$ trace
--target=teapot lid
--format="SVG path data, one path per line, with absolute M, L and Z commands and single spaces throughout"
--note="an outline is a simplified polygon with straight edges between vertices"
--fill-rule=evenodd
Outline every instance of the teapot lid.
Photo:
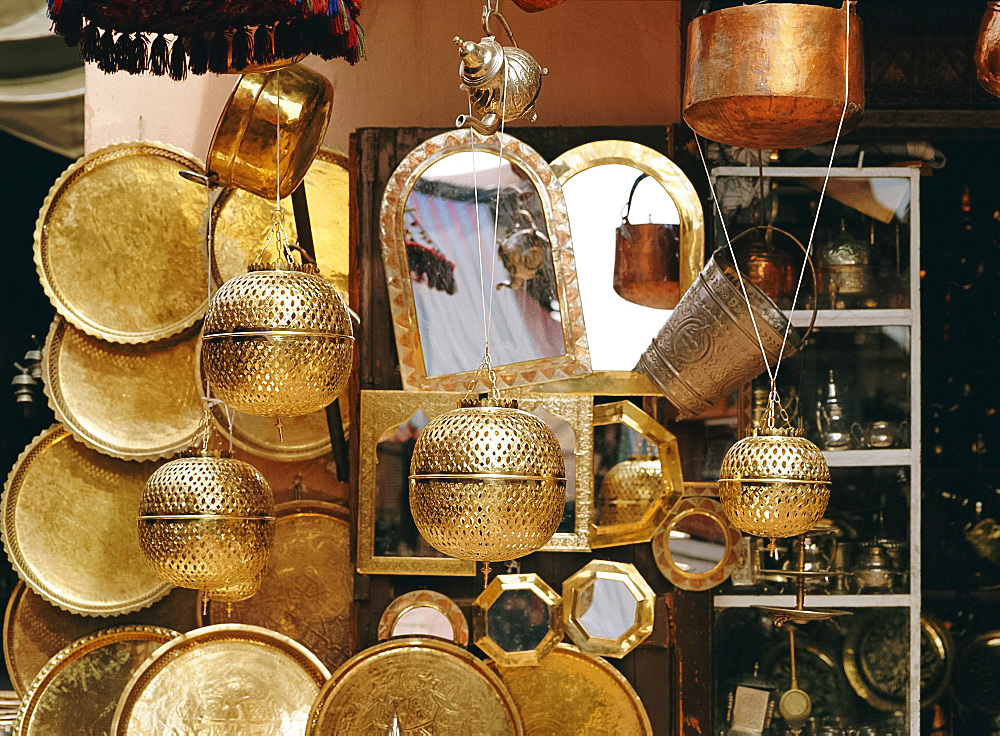
M 464 41 L 457 36 L 453 39 L 459 48 L 461 58 L 460 75 L 463 82 L 468 85 L 474 87 L 484 85 L 498 75 L 502 68 L 504 60 L 504 50 L 492 35 L 482 38 L 480 42 Z

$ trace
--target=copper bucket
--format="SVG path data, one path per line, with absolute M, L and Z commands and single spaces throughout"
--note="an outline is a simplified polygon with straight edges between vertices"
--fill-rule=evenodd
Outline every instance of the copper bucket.
M 628 220 L 634 195 L 638 184 L 649 175 L 644 173 L 634 181 L 622 218 L 622 223 L 616 230 L 616 243 L 613 288 L 623 299 L 644 306 L 663 309 L 673 309 L 680 299 L 680 225 L 654 224 L 632 224 Z
M 761 373 L 765 368 L 755 332 L 734 264 L 724 246 L 716 251 L 641 357 L 635 370 L 646 374 L 679 412 L 678 419 L 696 416 Z M 763 291 L 744 276 L 743 280 L 769 364 L 773 365 L 777 362 L 787 324 L 786 317 Z M 798 350 L 812 329 L 816 316 L 816 297 L 814 293 L 812 322 L 803 336 L 789 329 L 784 355 L 790 355 Z M 817 287 L 813 270 L 813 292 Z
M 272 200 L 277 194 L 275 146 L 277 137 L 276 117 L 280 107 L 281 193 L 288 196 L 298 187 L 319 151 L 332 113 L 333 87 L 327 78 L 299 64 L 276 71 L 246 74 L 241 77 L 227 103 L 216 128 L 207 158 L 206 166 L 210 180 L 223 186 L 239 188 Z
M 800 148 L 833 139 L 844 107 L 845 67 L 845 18 L 850 16 L 849 98 L 842 132 L 846 133 L 856 125 L 864 110 L 864 76 L 861 23 L 853 10 L 779 2 L 727 8 L 696 17 L 688 26 L 683 118 L 697 134 L 721 143 L 752 149 Z
M 980 83 L 987 91 L 996 96 L 1000 97 L 1000 1 L 990 0 L 980 24 L 974 54 L 977 76 Z

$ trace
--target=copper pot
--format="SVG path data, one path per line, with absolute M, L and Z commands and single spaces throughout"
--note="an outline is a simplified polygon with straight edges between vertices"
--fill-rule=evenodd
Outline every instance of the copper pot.
M 842 133 L 853 129 L 864 110 L 864 71 L 860 20 L 852 10 L 799 4 L 771 3 L 731 7 L 696 17 L 688 26 L 685 88 L 683 99 L 683 117 L 696 133 L 725 144 L 747 148 L 762 149 L 806 147 L 834 138 L 844 105 L 845 58 L 849 69 L 849 99 Z M 845 16 L 851 18 L 849 59 L 845 47 Z
M 551 8 L 562 3 L 565 0 L 514 0 L 514 2 L 518 7 L 527 12 L 537 12 Z
M 628 221 L 633 197 L 639 183 L 649 175 L 645 173 L 638 177 L 632 187 L 622 220 L 622 224 L 616 229 L 616 243 L 613 288 L 622 298 L 634 303 L 654 308 L 669 309 L 675 308 L 681 296 L 680 281 L 680 225 L 652 224 L 633 224 Z
M 319 151 L 332 113 L 333 87 L 327 78 L 297 63 L 277 71 L 245 74 L 240 78 L 221 115 L 207 157 L 207 174 L 220 185 L 239 188 L 269 199 L 275 198 L 277 191 L 276 163 L 277 117 L 280 103 L 280 191 L 288 195 L 298 187 Z
M 977 77 L 982 86 L 993 95 L 1000 97 L 1000 3 L 996 0 L 987 1 L 987 7 L 980 24 L 974 55 L 976 66 Z

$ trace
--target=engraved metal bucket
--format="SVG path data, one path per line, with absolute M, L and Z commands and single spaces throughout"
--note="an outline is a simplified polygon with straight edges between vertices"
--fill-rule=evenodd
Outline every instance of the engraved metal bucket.
M 747 305 L 740 287 L 735 266 L 724 247 L 716 251 L 641 357 L 635 370 L 646 374 L 679 411 L 678 419 L 696 416 L 762 372 L 765 368 Z M 786 317 L 763 291 L 744 276 L 744 282 L 768 361 L 772 365 L 777 361 L 787 323 Z M 789 330 L 784 356 L 792 355 L 812 329 L 812 323 L 802 338 L 793 330 Z

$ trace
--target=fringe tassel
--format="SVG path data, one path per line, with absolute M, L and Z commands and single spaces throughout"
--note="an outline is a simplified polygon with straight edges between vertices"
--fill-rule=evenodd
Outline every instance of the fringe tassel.
M 86 27 L 82 34 L 81 59 L 86 62 L 95 62 L 98 58 L 100 47 L 100 31 L 96 24 L 90 22 Z
M 157 35 L 150 47 L 149 62 L 149 69 L 155 75 L 162 75 L 167 72 L 168 62 L 168 48 L 165 36 L 162 33 Z
M 97 54 L 96 62 L 99 69 L 106 73 L 112 73 L 117 70 L 114 53 L 115 46 L 114 41 L 114 32 L 110 29 L 106 29 L 101 36 Z
M 132 67 L 128 70 L 130 74 L 141 74 L 147 69 L 147 59 L 146 38 L 143 33 L 137 32 L 133 40 L 132 61 Z
M 245 27 L 236 30 L 232 38 L 231 47 L 231 65 L 233 69 L 240 71 L 247 67 L 251 57 L 251 51 L 252 37 L 249 29 Z
M 208 71 L 209 63 L 209 41 L 203 36 L 189 38 L 188 48 L 189 54 L 188 65 L 189 73 L 197 75 L 203 74 Z
M 229 41 L 224 31 L 216 31 L 213 36 L 209 48 L 209 70 L 215 73 L 227 73 L 229 66 Z
M 172 46 L 170 60 L 170 77 L 177 81 L 181 81 L 187 77 L 187 56 L 183 38 L 179 37 L 174 40 Z
M 277 24 L 274 29 L 274 53 L 277 57 L 290 58 L 297 56 L 303 52 L 303 40 L 300 28 L 298 23 L 284 22 Z
M 259 25 L 254 33 L 253 40 L 253 59 L 256 64 L 268 64 L 275 61 L 275 55 L 271 29 L 263 25 Z
M 115 70 L 127 70 L 131 67 L 132 47 L 132 43 L 129 35 L 125 33 L 120 33 L 113 46 L 112 63 Z

